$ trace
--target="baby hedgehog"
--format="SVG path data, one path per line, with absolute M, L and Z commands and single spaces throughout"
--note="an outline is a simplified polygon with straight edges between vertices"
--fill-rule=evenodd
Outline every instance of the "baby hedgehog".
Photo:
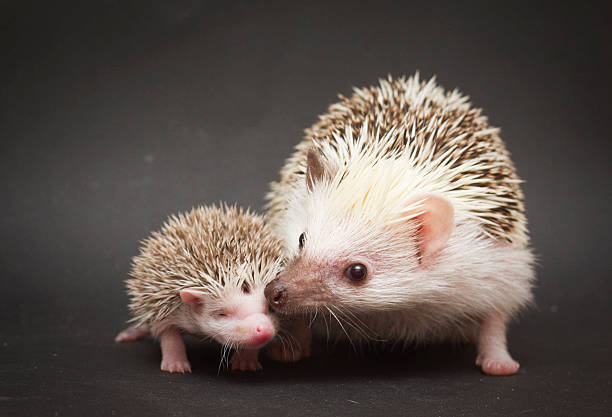
M 287 268 L 266 288 L 266 294 L 276 310 L 287 313 L 322 312 L 337 320 L 336 330 L 354 340 L 381 339 L 403 343 L 457 339 L 474 341 L 478 346 L 477 363 L 486 374 L 505 375 L 516 373 L 520 365 L 510 357 L 506 347 L 506 322 L 532 300 L 533 257 L 530 251 L 520 181 L 497 128 L 489 126 L 487 118 L 457 91 L 446 92 L 432 80 L 424 82 L 415 77 L 381 80 L 378 86 L 355 90 L 350 98 L 341 97 L 311 128 L 283 167 L 279 181 L 272 183 L 268 207 L 272 226 L 285 243 L 290 256 Z
M 278 322 L 270 313 L 263 289 L 279 272 L 281 265 L 281 243 L 270 233 L 261 216 L 226 205 L 220 208 L 214 206 L 194 208 L 191 212 L 170 217 L 159 232 L 155 232 L 143 242 L 139 255 L 134 257 L 131 276 L 126 282 L 134 325 L 118 334 L 116 341 L 133 341 L 151 334 L 160 340 L 162 353 L 161 369 L 170 372 L 191 372 L 181 335 L 182 331 L 212 339 L 223 345 L 226 351 L 232 348 L 236 350 L 231 360 L 232 369 L 249 370 L 261 370 L 258 358 L 259 349 L 275 337 Z

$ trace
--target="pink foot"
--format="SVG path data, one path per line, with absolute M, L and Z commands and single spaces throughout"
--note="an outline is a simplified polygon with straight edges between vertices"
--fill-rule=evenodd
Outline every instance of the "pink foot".
M 191 368 L 186 355 L 185 346 L 179 330 L 174 327 L 170 327 L 159 334 L 162 353 L 162 360 L 160 368 L 164 371 L 174 373 L 191 373 Z
M 481 324 L 478 346 L 479 353 L 476 361 L 476 365 L 480 366 L 483 373 L 490 375 L 501 376 L 513 375 L 519 370 L 519 363 L 513 360 L 507 350 L 506 343 L 506 329 L 505 318 L 497 315 L 493 315 L 485 319 Z
M 237 370 L 244 371 L 259 371 L 263 369 L 262 366 L 258 360 L 258 356 L 259 350 L 250 350 L 244 349 L 242 350 L 237 350 L 233 355 L 230 361 L 231 365 L 233 371 Z
M 172 360 L 167 358 L 163 358 L 161 364 L 160 369 L 167 372 L 174 373 L 191 373 L 191 369 L 190 364 L 187 359 L 179 360 Z
M 143 338 L 151 334 L 149 326 L 144 325 L 142 326 L 132 326 L 125 329 L 118 334 L 115 338 L 115 342 L 132 342 Z
M 501 357 L 497 358 L 493 357 L 481 357 L 480 354 L 476 361 L 476 365 L 480 366 L 483 373 L 490 375 L 499 376 L 506 376 L 516 374 L 520 366 L 518 362 L 514 361 L 509 355 L 505 355 L 505 357 Z

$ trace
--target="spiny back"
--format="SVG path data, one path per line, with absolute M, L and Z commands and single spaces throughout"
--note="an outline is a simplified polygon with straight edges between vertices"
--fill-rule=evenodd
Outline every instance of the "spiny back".
M 379 85 L 355 90 L 350 98 L 339 95 L 340 101 L 330 106 L 327 113 L 319 117 L 319 121 L 306 131 L 306 136 L 282 169 L 280 181 L 272 183 L 268 206 L 272 223 L 278 227 L 289 197 L 296 189 L 296 184 L 303 184 L 308 149 L 314 147 L 319 149 L 328 163 L 338 169 L 335 184 L 341 185 L 360 173 L 356 170 L 364 171 L 364 175 L 376 175 L 373 165 L 382 160 L 404 163 L 407 171 L 422 178 L 414 179 L 415 192 L 439 192 L 448 196 L 468 217 L 479 221 L 485 233 L 494 238 L 505 240 L 520 247 L 527 246 L 528 239 L 520 181 L 497 128 L 491 127 L 480 109 L 473 108 L 467 97 L 456 91 L 446 92 L 436 84 L 433 78 L 427 82 L 420 81 L 417 75 L 407 78 L 380 80 Z
M 159 232 L 155 232 L 143 242 L 139 255 L 133 258 L 131 274 L 133 278 L 126 281 L 133 320 L 141 324 L 164 319 L 181 306 L 180 289 L 192 287 L 201 287 L 215 296 L 229 286 L 248 289 L 257 286 L 261 286 L 274 279 L 280 266 L 281 254 L 281 245 L 265 225 L 262 217 L 235 207 L 224 206 L 220 208 L 213 206 L 193 208 L 190 212 L 170 217 Z

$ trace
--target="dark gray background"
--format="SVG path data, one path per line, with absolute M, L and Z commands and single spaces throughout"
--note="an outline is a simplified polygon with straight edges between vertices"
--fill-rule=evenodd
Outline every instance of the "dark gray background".
M 390 3 L 304 3 L 212 2 L 180 1 L 173 2 L 76 4 L 49 2 L 1 2 L 0 203 L 0 414 L 16 416 L 147 415 L 368 415 L 385 413 L 421 416 L 609 415 L 612 389 L 610 243 L 610 60 L 612 15 L 607 3 L 568 6 L 530 2 L 518 4 Z M 445 88 L 461 88 L 501 129 L 524 180 L 533 244 L 541 259 L 536 292 L 537 305 L 509 330 L 510 350 L 523 365 L 518 375 L 506 378 L 486 377 L 473 366 L 473 346 L 419 348 L 405 352 L 381 350 L 352 354 L 346 345 L 326 353 L 321 347 L 312 359 L 291 366 L 264 361 L 264 373 L 253 375 L 217 373 L 219 350 L 214 346 L 189 343 L 193 375 L 171 375 L 159 372 L 159 348 L 151 341 L 116 346 L 112 339 L 128 317 L 123 282 L 139 242 L 171 213 L 223 199 L 261 210 L 265 191 L 303 132 L 339 93 L 350 94 L 352 86 L 372 85 L 380 76 L 410 74 L 418 70 L 427 78 L 435 74 Z

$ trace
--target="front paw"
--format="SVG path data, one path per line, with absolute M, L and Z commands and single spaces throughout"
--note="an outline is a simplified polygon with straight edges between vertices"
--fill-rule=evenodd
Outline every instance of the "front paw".
M 261 371 L 263 368 L 261 364 L 258 359 L 257 354 L 253 355 L 254 354 L 240 352 L 236 351 L 233 355 L 230 361 L 232 371 L 240 370 L 241 371 Z
M 191 373 L 191 369 L 190 364 L 187 360 L 162 360 L 160 367 L 162 371 L 173 373 Z

